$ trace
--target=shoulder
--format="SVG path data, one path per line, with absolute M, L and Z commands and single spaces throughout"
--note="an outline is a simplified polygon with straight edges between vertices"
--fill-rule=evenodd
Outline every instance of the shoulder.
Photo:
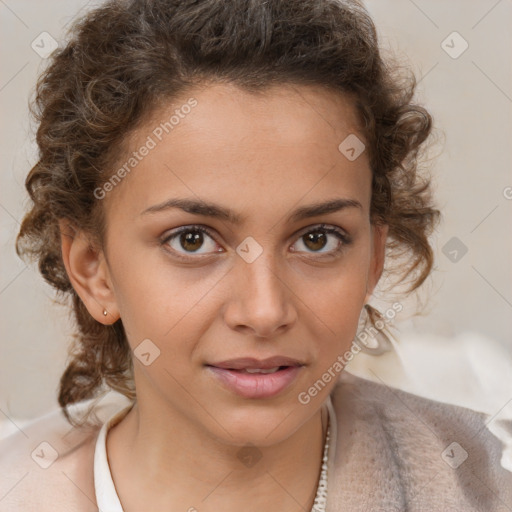
M 83 427 L 74 427 L 69 423 L 60 409 L 51 412 L 37 418 L 22 428 L 0 441 L 0 511 L 66 511 L 70 510 L 88 512 L 97 511 L 94 486 L 94 457 L 95 443 L 103 421 L 120 407 L 120 403 L 110 404 L 94 407 L 93 421 Z M 91 400 L 78 403 L 74 410 L 82 409 L 86 412 L 91 406 Z
M 503 450 L 503 443 L 491 433 L 487 426 L 491 418 L 487 415 L 464 408 L 431 400 L 345 373 L 331 395 L 337 419 L 337 457 L 339 465 L 350 466 L 358 477 L 373 479 L 373 487 L 376 481 L 391 479 L 395 486 L 395 500 L 403 504 L 410 500 L 435 506 L 442 505 L 444 510 L 455 510 L 461 506 L 465 510 L 500 510 L 504 503 L 512 503 L 512 472 L 505 470 L 500 463 Z M 365 467 L 366 476 L 362 475 L 361 467 Z

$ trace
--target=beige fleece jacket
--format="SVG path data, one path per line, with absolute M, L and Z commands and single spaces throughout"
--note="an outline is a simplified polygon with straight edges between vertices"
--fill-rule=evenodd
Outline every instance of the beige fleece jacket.
M 330 396 L 336 416 L 336 424 L 331 426 L 332 457 L 329 462 L 327 512 L 389 512 L 393 511 L 458 512 L 512 512 L 512 473 L 500 466 L 502 443 L 485 427 L 490 417 L 470 410 L 433 401 L 344 373 Z M 95 442 L 101 425 L 80 429 L 72 428 L 60 412 L 41 418 L 0 442 L 0 511 L 77 512 L 97 511 L 94 486 L 93 467 Z M 57 457 L 46 470 L 35 462 L 39 452 L 54 449 Z

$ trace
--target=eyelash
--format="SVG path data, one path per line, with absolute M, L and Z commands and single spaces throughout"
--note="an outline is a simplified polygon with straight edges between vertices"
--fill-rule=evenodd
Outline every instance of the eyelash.
M 318 253 L 318 257 L 330 256 L 342 252 L 346 247 L 352 243 L 351 239 L 343 230 L 323 224 L 316 225 L 318 226 L 309 227 L 298 236 L 298 239 L 310 233 L 319 232 L 326 234 L 334 234 L 342 243 L 335 250 L 325 253 Z M 162 246 L 166 245 L 170 241 L 177 237 L 184 232 L 193 232 L 195 231 L 207 234 L 211 238 L 215 241 L 215 237 L 212 231 L 204 226 L 200 225 L 188 225 L 180 228 L 164 237 L 160 242 Z M 201 256 L 206 257 L 213 253 L 197 256 L 185 256 L 173 250 L 171 251 L 180 259 L 188 261 L 201 258 Z M 310 254 L 315 254 L 314 252 Z

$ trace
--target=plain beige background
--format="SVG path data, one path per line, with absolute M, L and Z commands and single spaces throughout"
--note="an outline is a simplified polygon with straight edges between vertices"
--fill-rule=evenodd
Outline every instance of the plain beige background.
M 436 252 L 436 270 L 422 294 L 429 301 L 421 307 L 423 314 L 417 318 L 410 315 L 418 305 L 414 299 L 403 301 L 405 309 L 396 319 L 403 347 L 425 346 L 425 341 L 434 340 L 428 372 L 442 380 L 449 377 L 450 366 L 438 364 L 443 352 L 455 347 L 450 357 L 458 359 L 457 347 L 466 339 L 474 340 L 483 360 L 512 358 L 512 236 L 512 202 L 511 143 L 512 139 L 511 34 L 512 0 L 372 0 L 365 2 L 376 22 L 383 47 L 392 49 L 406 65 L 411 65 L 419 81 L 417 99 L 428 107 L 434 116 L 439 144 L 433 149 L 438 158 L 429 164 L 435 176 L 437 199 L 445 217 L 433 240 Z M 56 407 L 57 385 L 64 368 L 72 327 L 66 309 L 52 303 L 53 291 L 43 281 L 35 266 L 25 265 L 14 253 L 14 240 L 28 202 L 23 183 L 26 175 L 36 160 L 34 133 L 29 122 L 27 102 L 37 76 L 46 62 L 30 47 L 45 31 L 58 41 L 62 41 L 65 30 L 75 17 L 98 3 L 81 0 L 38 1 L 34 0 L 0 0 L 2 73 L 0 83 L 1 126 L 0 251 L 0 417 L 28 419 Z M 468 249 L 461 258 L 461 243 Z M 467 43 L 468 48 L 458 56 Z

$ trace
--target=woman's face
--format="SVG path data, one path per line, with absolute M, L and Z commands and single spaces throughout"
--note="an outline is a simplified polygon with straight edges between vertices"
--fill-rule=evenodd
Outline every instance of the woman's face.
M 355 336 L 360 311 L 380 276 L 386 230 L 377 230 L 370 225 L 371 173 L 366 152 L 362 148 L 355 112 L 347 99 L 319 88 L 278 86 L 256 96 L 231 85 L 216 85 L 193 91 L 161 110 L 130 139 L 130 151 L 118 167 L 128 162 L 126 176 L 103 198 L 107 223 L 105 254 L 112 296 L 108 314 L 121 316 L 134 356 L 135 378 L 139 407 L 165 418 L 177 418 L 191 430 L 195 429 L 225 443 L 267 446 L 287 438 L 313 416 L 331 391 L 340 372 L 339 364 Z M 321 204 L 337 204 L 322 212 Z M 317 393 L 307 392 L 316 384 Z

